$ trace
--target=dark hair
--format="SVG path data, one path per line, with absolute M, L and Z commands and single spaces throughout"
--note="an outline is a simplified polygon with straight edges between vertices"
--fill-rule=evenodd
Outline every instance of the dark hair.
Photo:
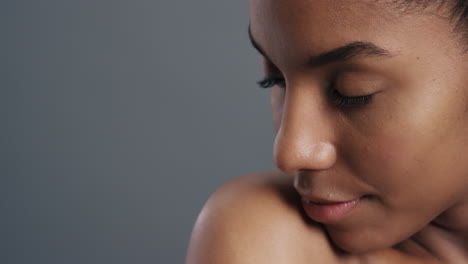
M 453 32 L 463 37 L 468 49 L 468 0 L 392 0 L 392 4 L 396 7 L 407 12 L 424 10 L 430 7 L 434 7 L 438 10 L 447 10 L 446 15 L 448 15 L 448 19 L 454 24 Z

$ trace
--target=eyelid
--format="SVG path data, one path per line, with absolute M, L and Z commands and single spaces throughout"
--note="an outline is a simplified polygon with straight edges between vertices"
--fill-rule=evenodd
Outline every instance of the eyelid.
M 334 87 L 342 94 L 349 97 L 355 97 L 368 95 L 376 93 L 383 90 L 387 85 L 387 81 L 383 77 L 373 74 L 369 73 L 365 73 L 353 71 L 349 71 L 347 72 L 343 72 L 337 76 L 335 80 Z
M 358 108 L 367 105 L 371 103 L 373 99 L 375 94 L 381 91 L 366 92 L 353 95 L 343 93 L 343 88 L 336 84 L 344 77 L 341 76 L 346 76 L 346 72 L 344 75 L 339 73 L 333 77 L 333 81 L 330 84 L 328 91 L 331 100 L 334 105 L 340 108 Z M 347 88 L 349 86 L 343 86 Z

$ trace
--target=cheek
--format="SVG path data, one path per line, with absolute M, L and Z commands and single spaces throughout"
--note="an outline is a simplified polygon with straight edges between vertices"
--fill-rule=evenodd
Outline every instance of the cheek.
M 360 172 L 377 181 L 399 184 L 403 182 L 407 186 L 416 186 L 423 179 L 428 180 L 438 175 L 434 174 L 442 168 L 447 169 L 447 163 L 454 155 L 458 155 L 462 151 L 460 147 L 460 140 L 466 140 L 463 129 L 460 125 L 461 104 L 455 100 L 448 100 L 448 96 L 427 91 L 416 96 L 410 93 L 406 94 L 403 99 L 386 101 L 384 106 L 368 111 L 365 119 L 362 114 L 354 120 L 351 129 L 355 131 L 355 141 L 361 144 L 352 143 L 351 151 L 359 149 L 361 161 L 366 160 L 365 164 L 350 156 L 355 166 L 360 167 L 367 167 Z
M 352 162 L 357 170 L 356 174 L 366 182 L 376 189 L 376 192 L 387 195 L 396 195 L 395 191 L 402 191 L 407 186 L 417 179 L 417 175 L 409 176 L 410 172 L 417 172 L 422 162 L 418 161 L 414 156 L 414 147 L 409 140 L 403 137 L 393 136 L 387 136 L 376 140 L 369 140 L 360 153 L 360 160 L 354 152 L 355 157 Z
M 455 120 L 449 120 L 435 113 L 428 113 L 428 115 L 419 115 L 417 119 L 412 116 L 404 122 L 398 125 L 389 121 L 382 129 L 380 134 L 369 137 L 360 152 L 361 161 L 366 160 L 364 164 L 356 158 L 352 161 L 358 169 L 357 175 L 376 189 L 388 206 L 410 211 L 426 204 L 431 203 L 434 210 L 438 210 L 449 203 L 455 193 L 461 193 L 460 186 L 466 185 L 464 173 L 466 169 L 465 163 L 459 159 L 464 150 L 464 143 L 466 139 L 462 128 L 456 124 Z

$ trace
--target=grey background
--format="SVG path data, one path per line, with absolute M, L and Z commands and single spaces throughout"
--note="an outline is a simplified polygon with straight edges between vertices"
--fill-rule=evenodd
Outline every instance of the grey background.
M 271 154 L 273 136 L 269 108 L 269 92 L 257 88 L 255 82 L 263 76 L 259 56 L 250 45 L 247 37 L 248 1 L 216 0 L 180 1 L 172 0 L 94 1 L 86 0 L 7 0 L 0 3 L 1 107 L 2 127 L 0 141 L 1 173 L 0 263 L 183 263 L 191 229 L 199 211 L 210 194 L 225 181 L 240 174 L 273 169 Z

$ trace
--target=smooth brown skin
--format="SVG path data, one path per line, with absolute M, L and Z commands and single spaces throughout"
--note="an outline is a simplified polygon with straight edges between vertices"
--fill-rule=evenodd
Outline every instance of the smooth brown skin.
M 362 0 L 250 0 L 252 36 L 271 62 L 265 59 L 266 76 L 285 79 L 286 87 L 274 86 L 272 92 L 273 123 L 277 134 L 274 146 L 274 159 L 281 172 L 244 176 L 227 183 L 210 198 L 195 225 L 187 257 L 187 264 L 204 263 L 402 263 L 468 263 L 468 165 L 465 155 L 468 145 L 468 54 L 463 52 L 463 41 L 451 33 L 453 26 L 446 17 L 443 8 L 404 13 L 390 6 L 388 1 Z M 347 217 L 333 224 L 320 225 L 307 219 L 300 207 L 300 196 L 343 201 L 370 195 L 373 199 L 366 199 Z M 361 56 L 319 67 L 311 67 L 304 63 L 310 57 L 355 41 L 371 42 L 393 54 L 389 57 Z M 335 77 L 337 91 L 348 96 L 374 94 L 370 104 L 349 108 L 338 107 L 330 102 L 327 90 Z

